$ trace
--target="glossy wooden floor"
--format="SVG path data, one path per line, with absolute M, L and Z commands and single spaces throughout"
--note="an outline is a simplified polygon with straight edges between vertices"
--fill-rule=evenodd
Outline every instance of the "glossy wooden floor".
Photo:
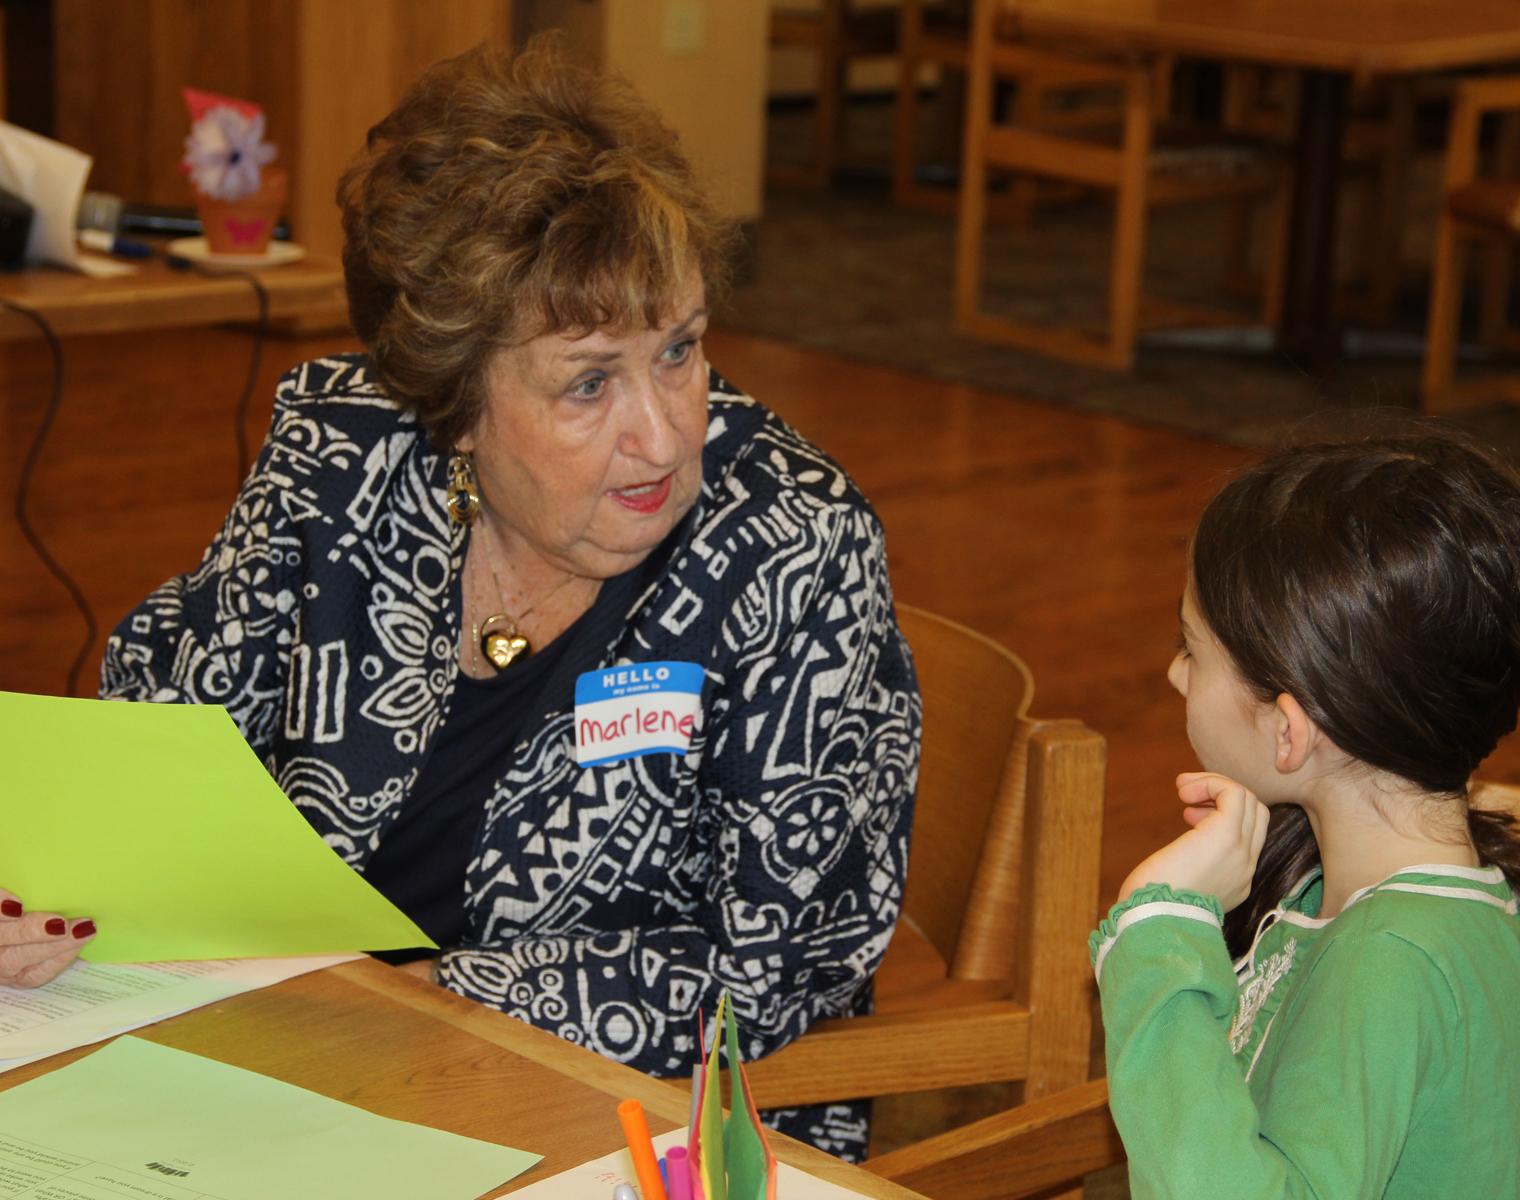
M 1245 453 L 1196 439 L 864 365 L 754 337 L 717 333 L 708 340 L 709 360 L 845 463 L 884 517 L 898 597 L 954 617 L 1006 642 L 1030 662 L 1038 685 L 1036 708 L 1041 715 L 1081 717 L 1109 738 L 1110 766 L 1103 862 L 1105 899 L 1147 849 L 1180 830 L 1170 780 L 1194 762 L 1182 732 L 1182 708 L 1163 677 L 1173 646 L 1185 540 L 1202 502 Z M 193 567 L 236 490 L 231 414 L 246 370 L 248 338 L 235 331 L 209 329 L 168 334 L 82 338 L 67 341 L 64 405 L 34 481 L 30 511 L 49 548 L 80 583 L 105 628 L 167 576 Z M 22 457 L 42 414 L 49 369 L 39 342 L 0 347 L 0 488 L 8 502 L 0 521 L 0 689 L 60 693 L 83 626 L 64 595 L 23 542 L 10 506 Z M 248 426 L 255 445 L 267 424 L 273 384 L 280 371 L 303 358 L 352 346 L 346 339 L 270 342 Z M 1520 749 L 1512 740 L 1486 769 L 1490 776 L 1520 781 Z M 92 691 L 99 643 L 80 689 Z

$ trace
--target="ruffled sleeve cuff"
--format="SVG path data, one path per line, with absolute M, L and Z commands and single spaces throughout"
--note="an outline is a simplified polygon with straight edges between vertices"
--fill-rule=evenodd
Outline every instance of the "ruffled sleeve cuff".
M 1104 961 L 1119 937 L 1125 930 L 1141 922 L 1158 918 L 1182 919 L 1207 924 L 1217 930 L 1222 929 L 1223 911 L 1216 897 L 1186 890 L 1175 889 L 1165 883 L 1151 883 L 1138 888 L 1126 899 L 1113 907 L 1106 918 L 1089 937 L 1089 953 L 1096 977 L 1100 979 Z

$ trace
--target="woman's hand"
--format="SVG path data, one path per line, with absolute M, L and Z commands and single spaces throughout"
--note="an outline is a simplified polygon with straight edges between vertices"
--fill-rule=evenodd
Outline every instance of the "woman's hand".
M 54 979 L 77 958 L 85 944 L 95 936 L 96 928 L 92 920 L 85 918 L 68 919 L 54 912 L 27 912 L 18 897 L 0 888 L 0 986 L 35 988 Z
M 1184 806 L 1184 820 L 1193 828 L 1149 857 L 1132 871 L 1120 889 L 1120 902 L 1146 883 L 1164 883 L 1176 889 L 1217 896 L 1225 912 L 1234 908 L 1246 899 L 1268 828 L 1268 809 L 1242 785 L 1212 772 L 1190 772 L 1177 776 L 1178 795 Z

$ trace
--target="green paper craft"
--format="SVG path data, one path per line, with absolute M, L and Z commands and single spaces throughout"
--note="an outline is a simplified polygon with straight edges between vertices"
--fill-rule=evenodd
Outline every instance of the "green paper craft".
M 0 756 L 6 779 L 0 798 L 0 884 L 31 908 L 93 918 L 99 931 L 83 957 L 101 963 L 313 954 L 435 946 L 427 936 L 328 847 L 283 794 L 221 706 L 106 702 L 0 692 Z
M 541 1156 L 374 1114 L 262 1075 L 132 1037 L 123 1037 L 74 1063 L 0 1093 L 0 1174 L 7 1197 L 138 1197 L 149 1200 L 215 1197 L 219 1200 L 326 1200 L 363 1195 L 367 1200 L 472 1200 L 533 1166 Z
M 731 1004 L 726 1007 L 725 1029 L 730 1075 L 730 1113 L 726 1127 L 725 1146 L 728 1200 L 767 1200 L 774 1165 L 759 1125 L 742 1067 L 736 1022 Z
M 727 991 L 721 994 L 714 1018 L 714 1036 L 712 1049 L 706 1067 L 699 1114 L 700 1147 L 701 1151 L 700 1167 L 706 1200 L 727 1200 L 724 1137 L 724 1119 L 719 1095 L 721 1036 L 722 1024 L 728 1005 Z

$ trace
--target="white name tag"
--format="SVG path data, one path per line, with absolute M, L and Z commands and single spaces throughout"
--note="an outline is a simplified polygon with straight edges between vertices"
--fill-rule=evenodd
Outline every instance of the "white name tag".
M 581 673 L 576 682 L 574 712 L 577 766 L 594 766 L 646 754 L 663 753 L 685 754 L 689 748 L 705 673 L 695 662 L 648 662 Z

